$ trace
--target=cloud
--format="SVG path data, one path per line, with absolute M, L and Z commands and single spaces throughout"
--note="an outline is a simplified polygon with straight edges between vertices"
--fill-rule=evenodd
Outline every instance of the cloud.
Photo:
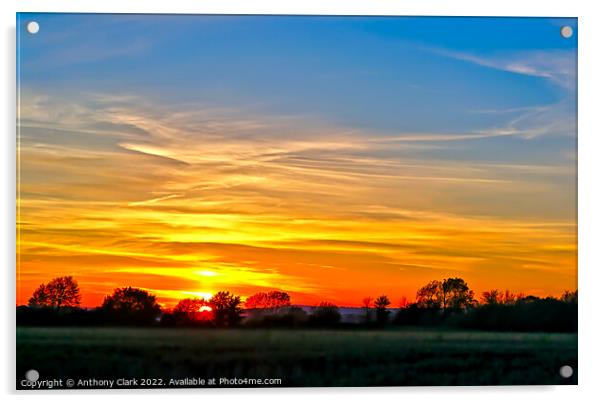
M 505 125 L 479 130 L 472 133 L 460 134 L 450 134 L 426 137 L 435 141 L 447 141 L 466 140 L 491 137 L 513 136 L 525 139 L 531 139 L 546 135 L 576 136 L 576 99 L 577 65 L 576 52 L 572 50 L 545 50 L 498 53 L 486 55 L 478 55 L 471 53 L 439 48 L 424 48 L 429 52 L 484 67 L 516 74 L 544 79 L 562 90 L 561 100 L 552 104 L 494 110 L 472 111 L 472 113 L 508 115 L 509 119 Z
M 174 198 L 203 201 L 212 196 L 237 198 L 245 192 L 250 203 L 256 200 L 300 200 L 308 204 L 320 197 L 344 200 L 346 196 L 340 187 L 353 186 L 359 194 L 386 193 L 389 189 L 411 184 L 421 191 L 448 193 L 448 183 L 465 188 L 468 195 L 481 192 L 486 185 L 497 191 L 524 190 L 537 175 L 531 170 L 521 177 L 508 170 L 477 168 L 469 161 L 443 160 L 429 156 L 432 150 L 438 152 L 451 143 L 504 137 L 529 139 L 549 133 L 572 133 L 570 121 L 557 122 L 555 116 L 569 113 L 558 106 L 533 108 L 511 118 L 507 127 L 478 130 L 468 133 L 410 133 L 386 135 L 335 127 L 294 117 L 249 116 L 245 111 L 196 105 L 181 105 L 168 107 L 132 96 L 96 96 L 82 101 L 47 102 L 48 97 L 28 96 L 20 109 L 23 120 L 21 150 L 31 156 L 24 163 L 25 173 L 43 165 L 45 172 L 60 180 L 62 196 L 91 195 L 105 192 L 136 207 L 151 204 L 159 207 Z M 35 174 L 32 178 L 37 194 L 56 186 L 36 180 Z M 113 186 L 114 179 L 128 184 L 126 188 Z M 409 204 L 421 197 L 406 195 L 405 199 Z M 51 127 L 57 133 L 39 132 L 44 126 Z M 104 139 L 97 147 L 89 146 L 100 139 Z M 89 192 L 81 192 L 89 183 Z M 81 177 L 77 183 L 71 179 Z
M 576 86 L 577 63 L 576 56 L 576 52 L 571 50 L 566 50 L 529 51 L 490 55 L 486 56 L 444 49 L 430 48 L 428 50 L 434 53 L 451 58 L 494 69 L 527 76 L 543 78 L 567 90 L 575 90 Z
M 124 280 L 155 291 L 165 302 L 194 293 L 210 293 L 222 288 L 242 293 L 271 288 L 285 289 L 309 304 L 314 293 L 348 305 L 360 300 L 367 289 L 407 296 L 425 281 L 448 274 L 465 273 L 474 278 L 513 273 L 506 286 L 517 289 L 521 281 L 548 289 L 575 266 L 573 200 L 567 190 L 574 182 L 574 172 L 561 160 L 540 164 L 499 159 L 493 161 L 444 158 L 435 154 L 451 144 L 494 137 L 517 138 L 528 122 L 549 119 L 540 113 L 555 113 L 541 108 L 521 120 L 514 115 L 509 128 L 480 132 L 385 135 L 329 125 L 299 117 L 265 115 L 238 109 L 201 105 L 164 105 L 129 95 L 104 97 L 99 94 L 80 101 L 25 94 L 20 111 L 23 120 L 20 142 L 20 250 L 23 256 L 22 273 L 45 273 L 47 277 L 64 270 L 76 273 L 84 288 L 109 291 Z M 211 278 L 197 274 L 203 270 L 217 273 Z M 34 279 L 23 284 L 27 290 L 36 286 Z M 544 281 L 536 278 L 541 272 L 550 274 Z M 159 276 L 174 278 L 164 283 Z M 99 286 L 99 271 L 105 275 Z
M 132 202 L 127 205 L 131 206 L 139 206 L 155 204 L 161 201 L 167 200 L 184 196 L 181 194 L 170 194 L 168 195 L 162 196 L 154 198 L 147 200 Z

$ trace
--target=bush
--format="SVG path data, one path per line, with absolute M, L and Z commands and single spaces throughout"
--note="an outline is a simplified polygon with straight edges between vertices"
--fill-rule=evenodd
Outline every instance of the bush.
M 333 304 L 326 302 L 321 302 L 318 307 L 314 308 L 309 318 L 309 324 L 313 326 L 321 327 L 325 327 L 334 326 L 340 323 L 341 317 L 338 307 Z

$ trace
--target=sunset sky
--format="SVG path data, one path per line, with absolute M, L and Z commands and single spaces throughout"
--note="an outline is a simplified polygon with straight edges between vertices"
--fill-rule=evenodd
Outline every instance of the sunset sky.
M 461 276 L 477 294 L 494 287 L 541 296 L 554 295 L 577 288 L 576 199 L 576 64 L 577 28 L 575 19 L 211 16 L 21 14 L 18 22 L 19 126 L 19 166 L 17 304 L 25 304 L 36 286 L 57 276 L 72 275 L 79 281 L 85 306 L 95 306 L 115 288 L 128 285 L 148 289 L 167 307 L 179 299 L 229 290 L 245 297 L 256 292 L 277 289 L 290 292 L 293 303 L 314 304 L 324 300 L 346 306 L 360 305 L 362 297 L 387 294 L 396 306 L 403 296 L 412 301 L 418 288 L 431 280 Z M 39 21 L 40 33 L 31 36 L 24 29 L 29 20 Z M 572 25 L 575 35 L 567 40 L 559 34 L 561 25 Z

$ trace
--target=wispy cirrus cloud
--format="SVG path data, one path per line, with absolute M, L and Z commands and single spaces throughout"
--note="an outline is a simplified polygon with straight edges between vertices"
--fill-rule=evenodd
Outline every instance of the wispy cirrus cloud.
M 81 100 L 49 101 L 50 97 L 26 96 L 21 109 L 21 251 L 27 291 L 43 273 L 54 274 L 64 271 L 77 274 L 83 289 L 95 298 L 101 289 L 108 293 L 119 281 L 153 290 L 166 304 L 184 296 L 209 294 L 223 288 L 247 295 L 258 289 L 281 288 L 311 304 L 314 293 L 346 305 L 360 299 L 366 287 L 396 295 L 409 294 L 432 276 L 462 272 L 470 275 L 478 288 L 492 273 L 510 270 L 547 290 L 560 277 L 568 277 L 574 255 L 574 225 L 566 213 L 572 202 L 563 185 L 574 173 L 561 163 L 539 164 L 442 158 L 435 155 L 456 143 L 496 137 L 519 137 L 516 131 L 387 135 L 338 127 L 297 117 L 274 116 L 204 105 L 166 105 L 131 96 L 92 97 Z M 520 289 L 520 282 L 507 283 L 508 288 Z M 103 264 L 104 277 L 99 281 L 99 264 Z
M 479 55 L 463 51 L 435 48 L 429 48 L 428 50 L 437 54 L 477 65 L 494 69 L 528 76 L 544 78 L 561 87 L 568 90 L 573 90 L 576 86 L 577 62 L 575 52 L 567 50 L 527 51 L 502 53 L 487 55 Z
M 551 117 L 557 113 L 551 107 L 542 107 L 524 112 L 509 121 L 507 127 L 480 130 L 464 133 L 424 133 L 382 134 L 331 126 L 314 121 L 309 124 L 302 118 L 261 116 L 230 108 L 209 107 L 205 105 L 179 105 L 175 107 L 165 107 L 134 96 L 110 96 L 105 100 L 100 94 L 82 101 L 49 102 L 48 97 L 32 96 L 29 103 L 23 103 L 20 111 L 23 123 L 23 146 L 32 153 L 46 155 L 47 165 L 54 157 L 57 164 L 71 157 L 75 163 L 82 158 L 89 160 L 91 168 L 109 159 L 119 166 L 119 161 L 137 160 L 137 166 L 129 168 L 138 175 L 150 174 L 154 182 L 161 184 L 165 178 L 173 175 L 175 179 L 165 188 L 149 189 L 129 203 L 149 202 L 153 204 L 167 198 L 181 197 L 183 192 L 237 189 L 252 186 L 266 194 L 277 189 L 293 189 L 292 184 L 302 189 L 304 181 L 312 183 L 314 188 L 327 193 L 333 193 L 332 181 L 351 184 L 371 179 L 376 183 L 389 181 L 452 182 L 467 186 L 471 184 L 505 184 L 516 187 L 524 181 L 497 169 L 474 169 L 471 162 L 447 161 L 444 168 L 439 168 L 440 159 L 429 157 L 429 152 L 440 152 L 453 143 L 504 137 L 533 138 L 549 130 L 563 130 Z M 54 128 L 55 134 L 35 131 L 44 127 Z M 92 176 L 110 175 L 110 171 L 96 172 Z M 104 139 L 91 150 L 90 142 Z M 153 170 L 152 166 L 164 166 L 161 171 Z M 204 175 L 196 176 L 201 169 Z
M 530 139 L 546 135 L 576 136 L 576 103 L 575 94 L 577 79 L 577 61 L 575 52 L 571 50 L 547 50 L 504 52 L 485 55 L 440 48 L 425 48 L 429 52 L 484 67 L 516 74 L 544 79 L 560 89 L 563 94 L 559 101 L 549 104 L 512 108 L 472 111 L 472 113 L 507 115 L 508 119 L 504 125 L 477 131 L 463 136 L 475 135 L 473 138 L 503 136 L 516 136 L 526 139 Z

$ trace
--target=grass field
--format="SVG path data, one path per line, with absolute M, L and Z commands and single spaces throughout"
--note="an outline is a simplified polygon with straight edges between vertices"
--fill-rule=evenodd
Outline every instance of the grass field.
M 199 329 L 77 328 L 40 328 L 18 327 L 17 332 L 17 376 L 19 381 L 26 371 L 33 368 L 39 371 L 40 379 L 59 378 L 83 379 L 91 377 L 103 379 L 133 378 L 161 378 L 165 387 L 169 379 L 193 378 L 280 378 L 283 386 L 456 385 L 521 384 L 577 384 L 577 334 L 514 333 L 413 329 L 335 331 L 325 330 L 229 330 Z M 576 371 L 570 379 L 559 376 L 559 367 L 570 364 Z

